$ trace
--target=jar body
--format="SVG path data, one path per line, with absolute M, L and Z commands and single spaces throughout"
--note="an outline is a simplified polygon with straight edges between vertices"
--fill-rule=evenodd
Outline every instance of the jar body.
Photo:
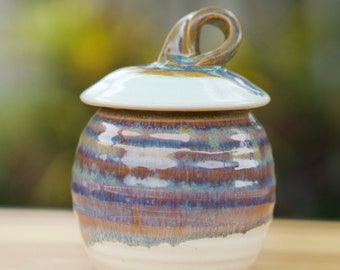
M 89 253 L 102 269 L 157 269 L 161 268 L 192 269 L 247 269 L 255 259 L 272 216 L 275 199 L 275 180 L 274 167 L 270 144 L 263 128 L 249 111 L 178 113 L 180 112 L 154 112 L 100 109 L 91 119 L 81 135 L 73 168 L 72 196 L 74 209 L 79 221 L 82 235 L 88 248 Z

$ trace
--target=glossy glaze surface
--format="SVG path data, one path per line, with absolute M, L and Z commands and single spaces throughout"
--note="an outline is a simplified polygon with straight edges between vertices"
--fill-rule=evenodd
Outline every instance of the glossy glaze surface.
M 225 69 L 219 67 L 201 68 L 181 68 L 177 67 L 160 65 L 158 62 L 148 66 L 124 68 L 114 71 L 86 90 L 81 95 L 81 100 L 85 103 L 92 105 L 106 107 L 126 109 L 169 111 L 213 111 L 254 108 L 266 105 L 270 101 L 270 97 L 262 90 L 241 76 Z
M 237 18 L 231 11 L 217 7 L 206 7 L 191 13 L 185 16 L 175 24 L 168 34 L 158 58 L 158 62 L 169 65 L 180 66 L 197 66 L 201 67 L 212 66 L 218 66 L 223 67 L 235 54 L 240 44 L 242 37 L 242 32 L 241 25 Z M 200 36 L 202 28 L 205 24 L 210 24 L 220 29 L 225 38 L 224 42 L 214 50 L 202 53 L 200 50 Z
M 79 219 L 83 237 L 89 246 L 102 241 L 115 241 L 134 246 L 156 246 L 163 243 L 174 245 L 193 239 L 224 237 L 237 233 L 244 233 L 271 220 L 275 197 L 275 183 L 274 168 L 270 145 L 264 130 L 249 111 L 194 113 L 149 112 L 106 109 L 101 109 L 96 113 L 82 133 L 76 155 L 73 171 L 72 193 L 75 211 Z

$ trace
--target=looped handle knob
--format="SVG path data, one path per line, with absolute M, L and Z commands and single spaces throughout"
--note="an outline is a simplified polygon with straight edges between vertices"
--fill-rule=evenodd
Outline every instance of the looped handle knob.
M 224 66 L 233 56 L 239 47 L 242 36 L 241 26 L 238 20 L 232 12 L 223 8 L 215 7 L 208 7 L 189 14 L 181 19 L 171 30 L 166 39 L 158 58 L 158 62 L 168 65 L 183 66 Z M 201 29 L 206 24 L 210 24 L 219 28 L 223 33 L 225 37 L 225 41 L 216 49 L 204 53 L 200 53 L 199 44 Z

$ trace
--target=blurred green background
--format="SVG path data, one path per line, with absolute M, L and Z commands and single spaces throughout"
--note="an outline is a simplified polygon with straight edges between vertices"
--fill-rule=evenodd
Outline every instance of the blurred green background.
M 244 37 L 240 50 L 227 67 L 246 77 L 267 91 L 272 97 L 271 104 L 253 112 L 266 128 L 273 147 L 278 182 L 276 216 L 296 218 L 340 219 L 340 1 L 299 1 L 295 0 L 277 1 L 241 1 L 237 0 L 223 1 L 176 0 L 168 1 L 146 0 L 95 0 L 23 1 L 0 0 L 0 206 L 71 207 L 70 186 L 72 161 L 80 132 L 96 108 L 82 104 L 78 97 L 83 90 L 110 72 L 120 67 L 154 62 L 168 32 L 175 22 L 187 13 L 208 5 L 218 5 L 232 10 L 243 24 Z M 216 29 L 206 26 L 202 34 L 202 50 L 214 49 L 222 42 L 221 35 Z

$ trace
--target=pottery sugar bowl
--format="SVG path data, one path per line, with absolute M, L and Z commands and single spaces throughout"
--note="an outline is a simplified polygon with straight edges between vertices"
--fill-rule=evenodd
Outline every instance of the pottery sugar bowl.
M 119 69 L 108 75 L 81 94 L 81 100 L 88 104 L 100 107 L 82 132 L 77 149 L 73 169 L 72 193 L 73 205 L 89 255 L 99 269 L 195 270 L 220 269 L 248 269 L 259 252 L 272 217 L 275 200 L 275 182 L 274 167 L 270 144 L 263 127 L 249 110 L 266 104 L 271 100 L 267 94 L 244 78 L 226 69 L 225 65 L 235 53 L 241 40 L 241 28 L 239 22 L 231 12 L 222 8 L 210 7 L 193 12 L 181 19 L 170 32 L 156 62 L 149 65 Z M 211 24 L 219 28 L 225 35 L 225 40 L 217 49 L 200 54 L 199 45 L 200 31 L 205 24 Z

